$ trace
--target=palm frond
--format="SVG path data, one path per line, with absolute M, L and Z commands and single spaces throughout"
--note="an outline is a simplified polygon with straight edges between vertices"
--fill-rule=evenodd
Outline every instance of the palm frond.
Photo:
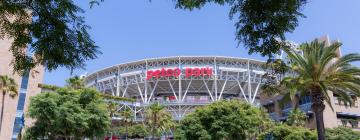
M 360 55 L 357 53 L 351 53 L 346 55 L 345 55 L 338 59 L 337 59 L 335 63 L 331 64 L 330 68 L 329 66 L 329 71 L 334 71 L 340 68 L 341 70 L 341 68 L 351 66 L 350 64 L 351 62 L 360 61 Z
M 6 93 L 9 93 L 11 97 L 13 97 L 17 96 L 18 92 L 17 87 L 18 89 L 18 86 L 15 80 L 7 75 L 0 75 L 0 90 Z
M 325 68 L 332 63 L 330 62 L 335 59 L 337 56 L 335 52 L 336 52 L 336 50 L 342 45 L 339 43 L 335 43 L 330 46 L 322 49 L 325 49 L 322 56 L 321 57 L 319 61 L 320 65 L 318 73 L 321 74 L 327 74 L 325 73 L 329 71 Z

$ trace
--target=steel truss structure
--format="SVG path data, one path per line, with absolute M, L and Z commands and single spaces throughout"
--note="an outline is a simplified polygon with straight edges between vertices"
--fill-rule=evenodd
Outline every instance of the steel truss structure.
M 100 92 L 114 96 L 124 97 L 136 99 L 136 103 L 119 102 L 120 110 L 128 107 L 134 112 L 135 120 L 142 120 L 143 116 L 144 108 L 152 102 L 156 101 L 162 103 L 173 116 L 176 119 L 180 119 L 193 110 L 198 106 L 202 106 L 218 100 L 236 98 L 247 102 L 254 105 L 259 105 L 259 93 L 262 82 L 262 77 L 266 72 L 263 67 L 265 62 L 256 60 L 230 57 L 208 56 L 198 57 L 181 56 L 177 57 L 169 57 L 148 59 L 122 64 L 117 65 L 100 70 L 85 77 L 86 87 L 94 87 Z M 154 78 L 147 80 L 146 75 L 148 70 L 158 70 L 163 68 L 165 69 L 178 68 L 182 71 L 179 77 L 166 77 Z M 213 72 L 212 76 L 194 76 L 186 77 L 184 73 L 186 68 L 206 68 L 212 68 Z

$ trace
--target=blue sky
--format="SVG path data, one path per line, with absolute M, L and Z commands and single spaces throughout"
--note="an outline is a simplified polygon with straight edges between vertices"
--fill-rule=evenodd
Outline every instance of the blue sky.
M 210 4 L 200 10 L 186 11 L 179 9 L 175 9 L 174 2 L 170 0 L 153 0 L 150 2 L 147 0 L 107 0 L 99 6 L 95 6 L 91 10 L 87 0 L 77 0 L 76 3 L 86 10 L 85 16 L 87 24 L 91 26 L 90 34 L 102 52 L 98 59 L 87 62 L 86 70 L 76 70 L 73 74 L 82 74 L 86 72 L 90 73 L 102 68 L 131 61 L 147 58 L 170 56 L 191 55 L 191 56 L 206 55 L 231 56 L 238 57 L 259 59 L 266 60 L 258 55 L 248 55 L 246 49 L 242 46 L 237 47 L 237 42 L 235 39 L 235 32 L 234 21 L 229 20 L 228 15 L 229 7 Z M 329 35 L 331 40 L 339 40 L 343 43 L 342 52 L 344 54 L 356 52 L 360 54 L 360 18 L 358 14 L 360 13 L 360 1 L 356 0 L 310 0 L 304 8 L 303 12 L 307 17 L 300 20 L 299 25 L 293 33 L 287 34 L 287 39 L 300 43 L 305 42 L 324 35 Z M 64 68 L 60 68 L 52 72 L 46 71 L 44 81 L 44 83 L 62 86 L 65 84 L 64 80 L 70 77 L 70 71 Z

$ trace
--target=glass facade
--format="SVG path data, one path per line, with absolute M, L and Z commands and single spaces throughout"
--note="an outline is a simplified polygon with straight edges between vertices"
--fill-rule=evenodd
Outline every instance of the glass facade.
M 299 101 L 299 105 L 301 105 L 311 103 L 311 97 L 309 96 L 302 96 Z
M 29 76 L 29 72 L 27 72 L 23 75 L 20 87 L 20 91 L 18 101 L 17 107 L 15 120 L 14 123 L 12 138 L 12 140 L 16 140 L 24 125 L 25 120 L 24 119 L 24 109 L 26 97 L 27 90 L 28 86 Z

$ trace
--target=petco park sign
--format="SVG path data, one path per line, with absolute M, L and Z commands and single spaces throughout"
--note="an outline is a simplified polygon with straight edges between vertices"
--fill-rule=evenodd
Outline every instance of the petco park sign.
M 153 78 L 158 79 L 162 77 L 176 77 L 180 76 L 184 71 L 185 77 L 198 76 L 211 76 L 213 75 L 213 71 L 212 68 L 207 67 L 205 68 L 185 68 L 185 70 L 183 71 L 179 68 L 166 68 L 168 69 L 163 68 L 158 70 L 148 70 L 146 74 L 147 74 L 146 77 L 147 77 L 146 80 L 149 80 Z

